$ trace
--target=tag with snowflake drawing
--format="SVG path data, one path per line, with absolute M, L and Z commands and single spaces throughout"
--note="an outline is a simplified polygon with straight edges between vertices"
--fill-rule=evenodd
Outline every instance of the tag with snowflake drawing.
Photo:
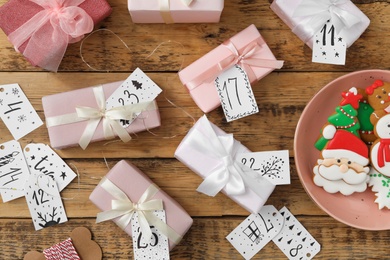
M 283 185 L 290 184 L 290 175 L 289 154 L 289 150 L 281 150 L 279 151 L 269 151 L 263 152 L 245 153 L 237 154 L 237 159 L 243 164 L 251 168 L 251 169 L 267 179 L 268 180 L 275 185 Z
M 29 210 L 34 224 L 35 230 L 39 230 L 47 227 L 66 222 L 67 218 L 60 194 L 56 183 L 51 177 L 42 173 L 38 175 L 31 175 L 28 180 L 25 186 L 25 195 Z
M 378 205 L 379 209 L 381 209 L 385 207 L 389 209 L 390 209 L 390 177 L 385 176 L 376 171 L 372 166 L 369 173 L 369 181 L 368 185 L 371 187 L 373 192 L 375 192 L 376 197 L 377 197 L 375 201 Z
M 132 74 L 122 83 L 106 101 L 106 108 L 109 109 L 120 106 L 122 106 L 150 101 L 153 101 L 163 90 L 149 78 L 140 68 L 136 68 Z M 121 124 L 125 128 L 129 126 L 133 120 L 120 120 Z
M 24 149 L 24 154 L 31 174 L 36 175 L 43 174 L 49 176 L 56 181 L 59 191 L 61 191 L 77 176 L 74 172 L 62 159 L 59 155 L 52 150 L 50 146 L 40 143 L 29 143 Z
M 37 128 L 43 124 L 43 123 L 24 93 L 18 84 L 11 84 L 7 85 L 0 85 L 0 116 L 4 123 L 7 127 L 11 133 L 15 140 L 17 140 L 23 137 Z
M 329 64 L 341 65 L 345 65 L 347 44 L 346 46 L 345 38 L 342 34 L 342 30 L 338 35 L 336 28 L 329 20 L 320 30 L 320 31 L 315 34 L 313 38 L 312 61 L 313 62 Z

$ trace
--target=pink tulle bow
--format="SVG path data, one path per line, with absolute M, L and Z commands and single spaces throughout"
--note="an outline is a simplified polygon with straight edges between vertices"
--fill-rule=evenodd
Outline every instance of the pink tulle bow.
M 94 26 L 92 18 L 81 8 L 77 6 L 85 0 L 29 0 L 44 8 L 16 30 L 7 36 L 17 51 L 28 40 L 26 47 L 22 53 L 32 64 L 51 71 L 57 71 L 66 50 L 68 44 L 79 41 L 87 33 L 91 32 Z

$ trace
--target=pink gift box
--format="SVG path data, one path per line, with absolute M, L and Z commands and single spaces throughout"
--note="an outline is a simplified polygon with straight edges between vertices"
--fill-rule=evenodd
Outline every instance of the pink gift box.
M 201 132 L 206 138 L 210 140 L 209 145 L 211 145 L 213 137 L 208 130 L 207 124 L 210 124 L 214 132 L 219 136 L 227 135 L 226 133 L 215 125 L 208 121 L 207 117 L 203 116 L 195 124 L 184 138 L 175 152 L 175 157 L 193 171 L 204 179 L 210 175 L 212 170 L 224 163 L 222 159 L 210 155 L 205 151 L 200 151 L 196 144 L 192 141 L 187 142 L 187 140 L 193 139 L 194 131 L 195 129 Z M 273 191 L 276 186 L 265 180 L 260 185 L 261 195 L 257 194 L 252 190 L 248 188 L 245 189 L 245 193 L 240 195 L 227 195 L 226 187 L 222 189 L 222 192 L 248 211 L 255 214 L 258 213 Z M 231 154 L 232 159 L 235 159 L 236 154 L 252 152 L 238 141 L 234 140 L 233 148 Z
M 224 7 L 224 0 L 194 0 L 188 7 L 183 0 L 128 0 L 128 8 L 133 22 L 136 23 L 204 23 L 215 23 L 219 22 L 222 11 Z M 165 20 L 160 8 L 160 1 L 166 1 L 169 5 L 170 12 L 167 15 L 171 17 L 172 21 Z
M 94 86 L 43 97 L 42 102 L 46 120 L 48 118 L 74 113 L 76 112 L 75 107 L 81 106 L 97 108 L 98 106 L 93 91 Z M 87 126 L 88 120 L 79 122 L 67 124 L 48 127 L 48 130 L 51 146 L 56 149 L 61 149 L 73 146 L 77 146 L 81 136 Z M 155 101 L 154 102 L 154 108 L 149 108 L 138 116 L 125 130 L 129 133 L 135 133 L 161 126 L 160 114 Z M 102 85 L 106 99 L 120 86 L 123 81 L 119 81 Z M 93 136 L 91 142 L 105 140 L 102 121 L 101 120 Z
M 290 29 L 294 30 L 293 29 L 303 22 L 307 22 L 310 18 L 308 17 L 304 17 L 292 16 L 297 7 L 301 4 L 302 0 L 274 0 L 270 7 Z M 370 21 L 366 15 L 355 5 L 350 1 L 348 1 L 339 7 L 349 12 L 357 17 L 361 19 L 361 21 L 353 26 L 347 29 L 343 29 L 342 32 L 344 33 L 346 42 L 348 48 L 357 40 L 370 24 Z M 311 48 L 313 47 L 313 36 L 308 39 L 308 40 L 304 38 L 304 34 L 296 35 Z
M 214 67 L 221 61 L 229 57 L 233 53 L 222 44 L 217 47 L 179 72 L 180 79 L 184 86 L 186 86 L 192 98 L 201 110 L 206 113 L 211 111 L 221 105 L 220 100 L 214 81 L 217 75 L 211 79 L 205 76 L 202 83 L 194 85 L 189 83 L 193 81 L 201 75 L 205 74 Z M 230 40 L 234 45 L 240 54 L 249 44 L 256 43 L 261 47 L 253 56 L 252 58 L 264 59 L 276 61 L 275 57 L 269 48 L 264 39 L 260 34 L 254 25 L 251 25 L 234 36 Z M 249 77 L 250 82 L 252 83 L 256 82 L 270 73 L 275 69 L 273 68 L 251 66 L 254 77 Z
M 124 160 L 122 160 L 113 167 L 106 176 L 107 178 L 126 194 L 131 201 L 137 202 L 145 191 L 153 182 L 142 172 L 138 168 Z M 179 235 L 183 237 L 192 225 L 193 221 L 186 211 L 174 200 L 162 190 L 159 190 L 157 194 L 152 199 L 160 199 L 163 201 L 163 205 L 166 212 L 166 224 L 170 227 Z M 114 198 L 112 195 L 99 185 L 98 185 L 91 194 L 89 198 L 101 211 L 111 210 L 111 202 Z M 128 225 L 124 231 L 132 237 L 131 225 Z M 176 245 L 169 240 L 170 250 Z M 117 218 L 113 221 L 116 222 Z
M 7 36 L 24 24 L 34 16 L 38 13 L 44 9 L 37 4 L 28 0 L 11 0 L 0 7 L 0 26 Z M 79 5 L 92 19 L 95 25 L 111 14 L 112 10 L 108 3 L 104 0 L 86 0 Z M 31 59 L 27 58 L 32 65 L 36 66 L 44 57 L 34 57 Z M 26 47 L 29 40 L 27 40 L 24 44 L 19 47 L 19 51 L 23 53 Z

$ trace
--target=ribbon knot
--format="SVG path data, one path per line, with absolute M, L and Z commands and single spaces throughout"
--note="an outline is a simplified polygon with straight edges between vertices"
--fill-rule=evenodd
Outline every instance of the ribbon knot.
M 306 19 L 304 19 L 294 27 L 292 31 L 301 39 L 306 42 L 310 39 L 317 33 L 318 33 L 327 21 L 330 20 L 333 24 L 338 35 L 345 28 L 350 28 L 361 21 L 361 19 L 348 11 L 349 10 L 345 10 L 343 5 L 351 0 L 303 0 L 300 4 L 295 10 L 293 14 L 294 17 L 302 17 Z
M 148 242 L 152 237 L 151 226 L 155 226 L 158 230 L 175 244 L 179 243 L 182 237 L 178 234 L 164 222 L 154 215 L 154 211 L 164 209 L 162 199 L 152 199 L 158 193 L 159 189 L 156 185 L 152 184 L 148 187 L 137 202 L 134 202 L 129 199 L 125 192 L 124 192 L 107 178 L 101 180 L 100 186 L 108 192 L 112 196 L 115 198 L 111 202 L 112 209 L 97 214 L 96 223 L 99 223 L 108 220 L 112 220 L 118 218 L 117 223 L 120 228 L 125 229 L 130 223 L 134 214 L 137 213 L 139 225 Z
M 79 6 L 85 0 L 30 0 L 43 8 L 43 10 L 34 15 L 31 19 L 21 26 L 16 30 L 8 35 L 8 38 L 17 51 L 28 40 L 26 47 L 22 54 L 31 61 L 35 65 L 51 71 L 57 71 L 69 43 L 77 42 L 87 33 L 92 32 L 94 25 L 92 18 Z
M 171 15 L 170 8 L 170 1 L 172 0 L 159 0 L 160 12 L 161 15 L 163 19 L 166 24 L 171 24 L 175 23 Z M 192 4 L 190 3 L 197 1 L 195 0 L 181 0 L 181 3 L 186 6 L 188 7 Z

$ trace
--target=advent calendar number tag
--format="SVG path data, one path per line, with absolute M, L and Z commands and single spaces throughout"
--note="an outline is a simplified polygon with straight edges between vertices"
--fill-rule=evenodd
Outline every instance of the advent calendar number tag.
M 42 121 L 24 93 L 18 84 L 11 84 L 7 85 L 0 85 L 0 117 L 10 131 L 15 140 L 17 140 L 23 137 L 37 128 L 43 124 Z
M 106 108 L 109 109 L 120 106 L 122 106 L 150 101 L 153 101 L 163 90 L 149 78 L 141 69 L 137 68 L 114 92 L 106 101 Z M 123 127 L 126 128 L 130 125 L 135 118 L 133 120 L 129 120 L 121 119 L 120 122 Z
M 133 215 L 131 222 L 132 228 L 133 247 L 134 253 L 134 259 L 137 260 L 143 259 L 147 260 L 151 259 L 158 260 L 170 260 L 169 249 L 168 238 L 164 235 L 159 232 L 154 226 L 151 226 L 152 236 L 149 240 L 145 237 L 141 231 L 140 226 L 138 220 L 138 213 Z M 166 217 L 165 210 L 157 210 L 153 212 L 157 217 L 165 223 L 166 221 Z
M 341 32 L 337 34 L 335 26 L 329 20 L 321 29 L 318 33 L 314 35 L 313 40 L 313 47 L 312 60 L 313 62 L 331 64 L 341 65 L 345 65 L 346 55 L 346 42 Z
M 227 121 L 229 122 L 258 112 L 258 108 L 250 83 L 248 78 L 244 70 L 240 66 L 236 65 L 231 68 L 227 70 L 222 73 L 216 78 L 215 83 Z

